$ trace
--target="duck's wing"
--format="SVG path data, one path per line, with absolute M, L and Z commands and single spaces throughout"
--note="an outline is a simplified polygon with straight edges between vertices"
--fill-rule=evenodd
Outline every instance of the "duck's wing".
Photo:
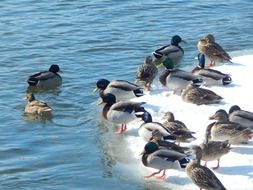
M 248 120 L 253 121 L 253 113 L 248 111 L 240 110 L 232 112 L 232 115 L 244 118 Z
M 134 109 L 136 111 L 140 111 L 142 112 L 146 110 L 142 107 L 140 106 L 142 105 L 146 103 L 147 102 L 138 102 L 124 101 L 120 101 L 120 102 L 113 104 L 110 109 L 112 110 L 119 111 L 127 112 L 131 113 Z
M 215 80 L 219 80 L 223 78 L 228 76 L 228 75 L 221 72 L 217 70 L 211 69 L 200 69 L 198 72 L 198 74 L 204 77 L 206 77 L 211 78 Z
M 173 77 L 174 77 L 182 79 L 189 81 L 190 81 L 194 80 L 198 78 L 197 76 L 192 74 L 192 73 L 184 71 L 180 69 L 174 69 L 173 72 Z
M 163 149 L 160 149 L 156 151 L 153 154 L 152 152 L 152 156 L 154 156 L 155 158 L 155 156 L 166 160 L 169 161 L 181 160 L 182 159 L 187 156 L 184 154 L 171 149 L 161 148 Z
M 31 76 L 30 76 L 28 80 L 31 79 L 36 78 L 37 80 L 41 80 L 41 81 L 50 79 L 55 77 L 55 74 L 49 71 L 42 71 L 44 72 L 40 72 L 35 74 Z
M 223 59 L 228 61 L 232 59 L 231 58 L 219 44 L 215 43 L 208 43 L 206 46 L 206 51 L 209 55 L 209 56 L 213 57 L 214 56 L 219 57 Z
M 113 80 L 113 82 L 112 80 L 108 86 L 109 87 L 116 88 L 127 91 L 132 91 L 137 89 L 141 89 L 143 88 L 139 86 L 130 82 L 123 80 Z
M 197 185 L 202 188 L 207 189 L 213 189 L 226 190 L 226 189 L 220 181 L 216 176 L 209 168 L 202 166 L 198 165 L 200 166 L 193 168 L 193 170 L 191 172 L 192 178 Z

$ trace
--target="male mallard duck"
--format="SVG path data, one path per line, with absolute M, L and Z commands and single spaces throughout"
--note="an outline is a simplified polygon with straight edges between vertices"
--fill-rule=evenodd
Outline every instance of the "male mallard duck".
M 206 133 L 206 137 L 212 140 L 217 141 L 224 141 L 228 140 L 230 144 L 248 143 L 247 142 L 248 140 L 252 138 L 252 131 L 247 127 L 242 126 L 238 123 L 230 122 L 228 118 L 228 115 L 226 111 L 222 109 L 220 109 L 212 116 L 209 117 L 209 119 L 213 119 L 218 121 L 212 123 L 207 126 Z
M 102 97 L 102 101 L 98 104 L 103 104 L 105 105 L 102 112 L 103 117 L 107 120 L 113 123 L 118 124 L 122 124 L 120 129 L 115 132 L 120 134 L 126 131 L 128 123 L 134 120 L 138 117 L 137 113 L 141 113 L 145 112 L 145 110 L 141 105 L 145 104 L 145 102 L 141 102 L 121 101 L 117 103 L 116 102 L 116 98 L 113 94 L 107 93 L 109 94 L 104 94 Z
M 205 166 L 206 166 L 208 161 L 218 160 L 217 161 L 217 166 L 212 169 L 218 169 L 219 167 L 220 159 L 223 155 L 227 154 L 231 149 L 230 146 L 228 139 L 227 141 L 208 141 L 208 138 L 206 138 L 204 142 L 198 147 L 200 147 L 202 152 L 202 156 L 201 160 L 205 161 Z
M 202 88 L 199 86 L 191 84 L 189 84 L 182 92 L 181 97 L 183 100 L 183 101 L 199 105 L 204 104 L 214 104 L 218 103 L 223 99 L 222 97 L 218 95 L 214 92 L 208 89 L 204 88 Z
M 153 60 L 152 56 L 147 56 L 144 61 L 144 64 L 139 67 L 136 76 L 136 83 L 142 85 L 144 85 L 147 90 L 149 90 L 151 89 L 151 85 L 158 72 L 158 70 L 156 66 L 153 62 Z
M 187 158 L 187 155 L 181 153 L 174 150 L 164 149 L 166 148 L 159 149 L 159 146 L 154 142 L 149 142 L 144 146 L 144 151 L 142 157 L 142 162 L 144 166 L 160 170 L 157 172 L 155 172 L 147 176 L 145 176 L 145 178 L 149 178 L 162 172 L 163 170 L 163 175 L 156 177 L 160 179 L 165 179 L 166 175 L 165 173 L 167 168 L 168 169 L 178 169 L 185 168 L 188 162 L 189 162 L 189 158 Z
M 246 110 L 241 110 L 241 108 L 237 105 L 233 105 L 229 110 L 229 120 L 232 122 L 238 123 L 246 127 L 250 127 L 248 128 L 253 129 L 253 112 L 245 111 Z
M 198 56 L 199 65 L 192 70 L 192 73 L 201 77 L 205 82 L 205 84 L 206 86 L 211 85 L 221 84 L 224 85 L 230 84 L 232 81 L 231 77 L 227 74 L 225 74 L 217 70 L 206 68 L 205 67 L 205 56 L 203 53 L 199 53 Z
M 32 94 L 31 92 L 27 94 L 25 98 L 28 101 L 25 107 L 25 113 L 34 114 L 44 114 L 49 113 L 53 110 L 52 109 L 51 107 L 47 105 L 47 103 L 37 100 L 35 98 L 33 94 L 33 92 Z
M 208 35 L 199 41 L 197 45 L 198 49 L 200 52 L 205 54 L 211 61 L 210 66 L 214 66 L 216 62 L 220 62 L 222 63 L 227 62 L 231 62 L 231 58 L 227 52 L 217 43 L 216 44 L 214 36 L 212 34 L 208 34 Z
M 30 87 L 35 87 L 39 89 L 48 89 L 56 87 L 62 84 L 62 79 L 60 75 L 58 73 L 60 70 L 59 66 L 54 64 L 52 65 L 51 65 L 48 71 L 43 71 L 30 76 L 27 81 Z
M 196 156 L 196 158 L 188 163 L 186 167 L 186 172 L 188 176 L 192 181 L 192 182 L 200 188 L 200 190 L 202 189 L 215 190 L 226 190 L 226 188 L 224 186 L 212 171 L 208 168 L 204 166 L 200 165 L 200 161 L 202 157 L 202 151 L 200 147 L 199 146 L 195 146 L 192 148 L 194 153 Z
M 138 132 L 139 136 L 143 138 L 146 141 L 150 141 L 148 140 L 152 139 L 152 135 L 153 131 L 158 130 L 161 134 L 163 137 L 163 139 L 166 139 L 175 140 L 175 137 L 171 135 L 169 131 L 160 123 L 158 122 L 154 122 L 152 121 L 152 117 L 150 113 L 148 112 L 144 112 L 142 115 L 142 120 L 145 122 L 139 127 Z
M 176 141 L 180 144 L 180 142 L 188 142 L 188 143 L 193 141 L 197 139 L 192 135 L 195 132 L 190 131 L 183 122 L 179 121 L 180 120 L 175 120 L 174 115 L 172 112 L 166 112 L 163 118 L 167 120 L 164 123 L 163 121 L 163 126 L 168 129 L 170 133 L 176 137 Z
M 173 142 L 171 142 L 164 140 L 163 135 L 160 131 L 156 129 L 157 130 L 152 131 L 152 136 L 150 140 L 151 141 L 156 143 L 160 146 L 158 147 L 174 150 L 181 153 L 186 154 L 189 152 L 189 148 L 187 147 L 182 147 L 178 145 Z
M 143 88 L 137 85 L 124 80 L 115 80 L 111 81 L 111 82 L 105 79 L 99 79 L 96 84 L 96 88 L 93 90 L 95 91 L 99 90 L 100 91 L 100 95 L 101 97 L 105 94 L 111 93 L 112 94 L 116 97 L 116 102 L 121 101 L 129 100 L 129 99 L 142 96 L 144 95 L 143 92 Z
M 179 63 L 182 58 L 184 54 L 184 51 L 182 47 L 178 45 L 180 44 L 178 43 L 184 42 L 186 41 L 182 40 L 180 36 L 176 35 L 174 36 L 173 36 L 171 40 L 171 44 L 164 46 L 158 49 L 153 52 L 154 58 L 155 56 L 155 61 L 156 65 L 158 65 L 163 62 L 169 62 L 176 65 L 177 64 Z
M 167 69 L 163 71 L 160 75 L 160 78 L 159 78 L 162 85 L 169 88 L 169 89 L 174 91 L 175 94 L 177 90 L 181 90 L 180 91 L 186 87 L 187 85 L 192 83 L 195 84 L 199 85 L 203 83 L 203 80 L 198 76 L 192 74 L 192 73 L 178 69 L 172 69 L 174 68 L 173 64 L 166 62 L 167 63 L 163 63 L 163 64 Z

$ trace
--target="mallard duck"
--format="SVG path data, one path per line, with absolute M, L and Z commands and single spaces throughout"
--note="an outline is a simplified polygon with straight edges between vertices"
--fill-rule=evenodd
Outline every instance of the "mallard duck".
M 197 85 L 189 84 L 182 92 L 181 97 L 183 100 L 183 101 L 199 105 L 206 104 L 214 104 L 218 103 L 223 99 L 222 97 L 218 95 L 214 92 L 210 90 L 205 88 L 201 88 L 201 87 Z
M 187 155 L 181 153 L 174 150 L 164 149 L 166 148 L 159 149 L 159 146 L 154 142 L 149 142 L 144 146 L 144 151 L 142 157 L 142 162 L 144 166 L 156 169 L 160 170 L 159 171 L 143 177 L 148 178 L 149 178 L 158 174 L 162 172 L 163 170 L 163 175 L 156 177 L 160 179 L 165 179 L 166 175 L 165 173 L 167 169 L 178 169 L 185 168 L 187 164 L 190 160 L 187 156 Z
M 146 103 L 144 102 L 137 102 L 125 101 L 121 101 L 116 103 L 116 98 L 113 94 L 107 93 L 109 94 L 105 94 L 102 96 L 102 100 L 99 104 L 99 105 L 104 104 L 104 107 L 102 112 L 102 116 L 107 120 L 113 123 L 117 124 L 121 124 L 121 126 L 115 133 L 121 134 L 122 133 L 127 130 L 127 124 L 132 121 L 139 117 L 138 114 L 143 114 L 144 111 L 145 113 L 145 109 L 141 106 Z
M 205 67 L 205 56 L 203 53 L 199 53 L 198 56 L 199 65 L 192 70 L 192 73 L 201 77 L 205 82 L 204 84 L 207 86 L 210 85 L 215 85 L 219 84 L 226 85 L 231 83 L 232 82 L 232 78 L 227 74 L 225 74 L 217 70 L 206 68 Z
M 253 129 L 253 112 L 245 111 L 246 110 L 241 110 L 241 108 L 237 105 L 233 105 L 229 110 L 229 119 L 231 122 L 235 122 L 247 127 L 250 127 L 248 128 Z
M 148 90 L 152 89 L 151 88 L 151 85 L 156 76 L 158 72 L 158 68 L 156 66 L 153 62 L 153 60 L 152 56 L 147 56 L 144 61 L 144 64 L 139 67 L 136 76 L 136 83 L 140 85 L 144 85 L 144 87 Z
M 208 66 L 214 66 L 216 62 L 220 62 L 222 63 L 227 62 L 231 62 L 231 58 L 227 52 L 217 43 L 216 44 L 215 39 L 213 35 L 212 34 L 208 34 L 208 35 L 199 41 L 197 45 L 198 49 L 200 52 L 205 54 L 211 61 L 210 65 Z
M 217 190 L 226 190 L 226 188 L 224 186 L 212 171 L 208 168 L 204 166 L 200 165 L 200 161 L 202 157 L 202 151 L 200 147 L 199 146 L 195 146 L 192 148 L 194 155 L 195 153 L 196 157 L 194 160 L 192 160 L 187 164 L 186 169 L 187 176 L 191 179 L 193 183 L 199 187 L 200 189 Z
M 53 110 L 52 109 L 51 107 L 47 105 L 47 103 L 40 101 L 35 99 L 34 94 L 30 92 L 29 94 L 28 92 L 25 98 L 27 101 L 27 103 L 25 107 L 25 113 L 32 114 L 38 114 L 40 115 L 44 114 L 49 113 Z
M 192 74 L 192 73 L 178 69 L 174 69 L 174 65 L 167 62 L 162 64 L 167 68 L 160 74 L 159 80 L 160 79 L 161 84 L 169 89 L 174 91 L 175 94 L 177 90 L 178 90 L 182 91 L 187 85 L 192 83 L 193 84 L 199 85 L 203 83 L 203 80 L 198 76 Z
M 152 136 L 150 140 L 151 141 L 156 143 L 160 146 L 158 147 L 174 150 L 176 151 L 184 154 L 188 154 L 189 150 L 189 148 L 187 147 L 183 147 L 178 145 L 173 142 L 171 142 L 164 140 L 163 135 L 160 131 L 156 129 L 157 130 L 152 131 Z
M 101 97 L 105 94 L 109 94 L 107 93 L 113 94 L 116 98 L 116 102 L 121 101 L 129 100 L 129 99 L 143 96 L 144 95 L 143 90 L 143 88 L 137 85 L 124 80 L 115 80 L 111 81 L 111 82 L 106 79 L 99 79 L 96 84 L 96 89 L 95 87 L 94 92 L 98 90 L 99 90 L 100 96 Z
M 213 119 L 218 121 L 212 123 L 207 126 L 206 131 L 206 137 L 209 139 L 216 141 L 224 141 L 228 140 L 230 144 L 234 144 L 247 143 L 248 140 L 252 138 L 252 131 L 247 127 L 242 126 L 238 123 L 232 122 L 229 121 L 228 115 L 226 111 L 222 109 L 218 109 L 215 114 L 209 117 L 209 119 Z
M 152 139 L 152 133 L 156 130 L 158 130 L 161 134 L 164 137 L 161 139 L 175 140 L 175 137 L 172 135 L 170 133 L 162 124 L 158 122 L 154 122 L 152 121 L 152 117 L 150 113 L 148 112 L 144 112 L 141 117 L 144 122 L 139 128 L 138 131 L 139 136 L 143 138 L 146 141 L 148 141 Z
M 175 120 L 174 114 L 171 112 L 166 112 L 163 118 L 163 119 L 167 120 L 161 124 L 169 130 L 170 133 L 176 137 L 176 141 L 180 144 L 180 142 L 186 142 L 188 143 L 193 141 L 197 139 L 192 135 L 195 132 L 190 131 L 183 122 L 179 121 L 180 120 Z
M 208 161 L 218 160 L 217 161 L 217 166 L 212 168 L 214 169 L 218 169 L 219 168 L 220 158 L 224 155 L 228 153 L 231 149 L 230 145 L 228 140 L 224 141 L 208 141 L 208 138 L 206 138 L 204 142 L 198 147 L 200 147 L 202 152 L 202 156 L 201 160 L 205 161 L 205 166 L 206 166 Z
M 39 89 L 50 89 L 58 86 L 62 84 L 62 78 L 58 73 L 60 70 L 59 66 L 54 64 L 52 65 L 51 65 L 48 71 L 43 71 L 30 76 L 27 81 L 30 87 L 35 87 Z
M 182 58 L 184 54 L 184 51 L 182 47 L 178 45 L 182 42 L 186 43 L 185 42 L 180 36 L 176 35 L 172 37 L 171 42 L 170 44 L 162 47 L 154 51 L 153 54 L 155 59 L 154 61 L 156 65 L 158 65 L 163 62 L 169 62 L 175 65 L 179 63 Z

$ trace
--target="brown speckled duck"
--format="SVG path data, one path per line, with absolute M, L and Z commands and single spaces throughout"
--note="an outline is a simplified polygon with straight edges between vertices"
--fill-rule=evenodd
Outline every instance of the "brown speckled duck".
M 183 90 L 181 96 L 182 100 L 186 102 L 195 104 L 199 105 L 206 104 L 215 104 L 220 102 L 223 98 L 214 92 L 208 89 L 200 87 L 199 85 L 190 84 L 184 89 Z
M 33 94 L 33 93 L 30 92 L 29 94 L 28 92 L 25 98 L 27 101 L 27 103 L 25 107 L 25 113 L 34 114 L 38 114 L 42 115 L 48 113 L 49 113 L 53 110 L 52 109 L 51 107 L 47 105 L 47 103 L 37 100 L 35 98 Z
M 215 39 L 213 35 L 212 34 L 208 34 L 208 35 L 200 40 L 197 45 L 198 49 L 200 52 L 205 54 L 211 61 L 210 65 L 208 66 L 213 66 L 218 62 L 224 63 L 225 62 L 231 62 L 231 58 L 227 52 L 217 43 L 216 44 Z
M 148 90 L 152 89 L 151 88 L 151 85 L 156 76 L 158 72 L 158 70 L 155 64 L 154 64 L 152 56 L 147 56 L 144 61 L 144 64 L 139 67 L 137 72 L 136 75 L 136 84 L 143 86 Z
M 191 134 L 194 134 L 194 132 L 190 131 L 183 122 L 179 121 L 180 120 L 175 120 L 174 114 L 171 112 L 166 112 L 163 118 L 164 120 L 165 118 L 165 122 L 163 122 L 163 126 L 167 128 L 171 134 L 175 136 L 177 141 L 179 145 L 181 141 L 182 142 L 186 142 L 189 143 L 197 139 Z
M 188 163 L 186 167 L 186 171 L 187 175 L 192 181 L 192 182 L 200 188 L 200 190 L 202 189 L 215 190 L 226 190 L 226 188 L 224 186 L 212 171 L 208 168 L 204 166 L 200 165 L 200 161 L 202 157 L 202 151 L 200 147 L 199 146 L 195 146 L 191 149 L 193 149 L 193 152 L 196 156 L 196 158 Z
M 234 144 L 247 143 L 249 139 L 251 139 L 253 134 L 251 130 L 247 127 L 242 126 L 238 123 L 232 122 L 229 121 L 227 112 L 225 110 L 221 109 L 219 111 L 218 109 L 214 115 L 209 117 L 209 119 L 213 119 L 218 121 L 212 123 L 207 126 L 206 131 L 206 137 L 209 139 L 216 141 L 224 141 L 228 140 L 230 144 Z

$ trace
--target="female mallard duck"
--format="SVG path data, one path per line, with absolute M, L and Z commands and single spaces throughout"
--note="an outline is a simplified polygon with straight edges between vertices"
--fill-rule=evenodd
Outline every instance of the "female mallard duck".
M 213 35 L 212 34 L 208 34 L 208 35 L 199 41 L 197 45 L 198 49 L 200 52 L 205 54 L 211 61 L 210 65 L 208 66 L 214 66 L 216 62 L 220 62 L 222 63 L 227 62 L 231 62 L 231 58 L 227 52 L 217 43 L 216 44 L 215 39 Z
M 245 111 L 246 110 L 241 110 L 241 108 L 237 105 L 233 105 L 229 110 L 229 120 L 232 122 L 238 123 L 246 127 L 250 127 L 248 128 L 253 129 L 253 112 Z
M 167 63 L 163 63 L 163 64 L 167 69 L 163 71 L 160 75 L 160 78 L 159 78 L 162 85 L 174 91 L 175 94 L 177 90 L 178 90 L 182 91 L 187 85 L 192 83 L 195 84 L 199 85 L 203 83 L 203 80 L 198 76 L 192 74 L 192 73 L 178 69 L 172 69 L 174 68 L 173 64 L 166 62 Z
M 148 141 L 152 139 L 152 135 L 153 131 L 158 130 L 161 134 L 163 137 L 163 139 L 166 139 L 175 140 L 175 137 L 171 135 L 169 131 L 160 123 L 158 122 L 154 122 L 152 121 L 152 117 L 150 113 L 146 112 L 145 111 L 142 115 L 142 120 L 145 122 L 139 127 L 138 132 L 139 136 L 143 138 L 146 141 Z
M 224 141 L 228 140 L 230 144 L 234 144 L 247 143 L 248 140 L 252 138 L 252 131 L 247 127 L 242 126 L 238 123 L 230 122 L 226 111 L 222 109 L 220 109 L 212 116 L 209 117 L 209 119 L 213 119 L 218 121 L 212 123 L 207 126 L 206 133 L 206 137 L 209 139 L 216 141 Z
M 224 155 L 226 154 L 231 150 L 230 145 L 228 140 L 226 141 L 208 141 L 208 138 L 206 138 L 204 142 L 199 146 L 201 148 L 202 156 L 201 160 L 205 161 L 205 166 L 206 166 L 208 161 L 218 160 L 217 161 L 217 166 L 215 167 L 213 167 L 213 169 L 217 169 L 219 168 L 220 158 Z
M 145 145 L 142 157 L 142 162 L 144 166 L 156 169 L 160 170 L 159 171 L 143 177 L 148 178 L 149 178 L 158 174 L 162 172 L 163 170 L 163 175 L 156 177 L 160 179 L 165 179 L 166 177 L 166 169 L 178 169 L 185 168 L 188 162 L 189 162 L 189 158 L 187 158 L 187 155 L 181 153 L 174 150 L 164 149 L 166 148 L 159 149 L 159 146 L 154 142 L 149 142 Z
M 212 171 L 208 168 L 204 166 L 200 165 L 200 161 L 202 157 L 202 151 L 200 147 L 199 146 L 195 146 L 191 149 L 193 149 L 193 152 L 196 156 L 197 157 L 193 160 L 192 160 L 187 164 L 186 169 L 187 176 L 192 180 L 192 182 L 200 188 L 200 190 L 202 189 L 215 190 L 226 190 L 226 188 L 224 186 Z
M 205 88 L 201 88 L 201 87 L 197 85 L 189 84 L 182 92 L 181 97 L 183 100 L 183 101 L 199 105 L 206 104 L 214 104 L 218 103 L 223 99 L 222 97 L 218 95 L 214 92 L 210 90 Z
M 97 87 L 93 90 L 95 91 L 99 90 L 100 92 L 100 97 L 101 97 L 105 94 L 109 94 L 107 93 L 113 94 L 116 98 L 116 102 L 121 101 L 129 100 L 129 99 L 142 96 L 144 95 L 143 90 L 143 88 L 137 85 L 124 80 L 115 80 L 111 81 L 111 82 L 105 79 L 101 79 L 97 81 L 96 85 Z
M 185 42 L 185 41 L 181 39 L 181 37 L 177 35 L 174 35 L 171 40 L 171 44 L 164 46 L 156 50 L 153 53 L 155 60 L 154 60 L 156 65 L 158 65 L 163 62 L 170 62 L 170 63 L 175 65 L 179 63 L 182 58 L 184 54 L 184 50 L 183 49 L 179 44 L 182 42 L 186 43 Z
M 211 85 L 215 85 L 219 84 L 226 85 L 231 83 L 232 81 L 231 77 L 227 74 L 225 74 L 217 70 L 206 68 L 205 67 L 205 56 L 203 53 L 199 53 L 198 56 L 199 65 L 192 70 L 192 72 L 193 74 L 201 77 L 205 82 L 205 84 L 206 86 Z
M 174 150 L 181 153 L 186 154 L 189 152 L 189 148 L 187 147 L 183 147 L 178 145 L 173 142 L 171 142 L 164 140 L 163 135 L 160 131 L 156 129 L 157 130 L 152 131 L 152 136 L 150 140 L 151 141 L 156 143 L 160 146 L 158 147 Z
M 60 70 L 59 66 L 54 64 L 52 65 L 51 65 L 48 71 L 43 71 L 30 76 L 27 81 L 30 87 L 35 87 L 39 89 L 50 89 L 58 86 L 61 85 L 62 81 L 62 79 L 60 75 L 58 73 Z
M 136 76 L 136 83 L 140 85 L 144 85 L 144 87 L 148 90 L 150 90 L 151 89 L 151 85 L 156 76 L 158 72 L 158 70 L 156 66 L 153 62 L 153 60 L 152 56 L 147 56 L 144 61 L 144 64 L 139 67 Z
M 117 103 L 116 102 L 116 98 L 113 94 L 107 93 L 109 94 L 104 94 L 102 97 L 102 101 L 98 104 L 103 104 L 105 105 L 102 112 L 103 117 L 107 120 L 113 123 L 117 124 L 121 124 L 121 127 L 115 132 L 119 134 L 120 134 L 126 131 L 128 123 L 136 119 L 139 116 L 136 114 L 145 112 L 145 108 L 141 107 L 145 102 L 141 102 L 121 101 Z
M 25 113 L 33 114 L 37 114 L 42 115 L 48 113 L 50 113 L 52 110 L 52 108 L 45 103 L 41 101 L 35 99 L 34 95 L 31 92 L 27 94 L 25 98 L 28 101 L 25 107 Z
M 197 139 L 192 135 L 195 132 L 190 131 L 183 122 L 179 121 L 180 120 L 175 120 L 174 115 L 172 112 L 166 112 L 163 118 L 167 120 L 164 123 L 163 121 L 163 126 L 168 129 L 170 133 L 176 137 L 176 141 L 180 144 L 180 142 L 185 142 L 189 143 Z

